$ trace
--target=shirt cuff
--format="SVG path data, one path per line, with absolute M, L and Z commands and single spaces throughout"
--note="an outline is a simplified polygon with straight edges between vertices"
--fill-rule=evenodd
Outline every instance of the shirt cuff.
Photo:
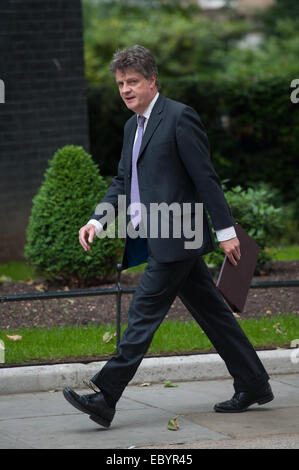
M 216 231 L 217 240 L 219 241 L 219 242 L 228 240 L 233 238 L 237 236 L 235 231 L 234 226 L 232 226 L 230 227 Z
M 101 223 L 95 219 L 92 219 L 88 221 L 88 224 L 91 224 L 95 226 L 96 235 L 98 236 L 103 229 L 103 227 Z

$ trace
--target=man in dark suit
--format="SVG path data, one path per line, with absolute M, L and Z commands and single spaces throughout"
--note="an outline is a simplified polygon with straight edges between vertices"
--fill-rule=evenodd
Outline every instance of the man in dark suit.
M 128 326 L 121 339 L 117 353 L 90 381 L 100 390 L 88 395 L 79 395 L 69 388 L 64 389 L 64 396 L 73 406 L 86 413 L 98 424 L 109 427 L 115 413 L 115 406 L 127 385 L 132 378 L 149 347 L 153 336 L 177 295 L 205 332 L 223 359 L 234 381 L 235 394 L 231 399 L 215 405 L 215 412 L 242 412 L 254 403 L 263 404 L 274 398 L 268 381 L 269 377 L 252 346 L 219 293 L 201 256 L 216 248 L 205 210 L 209 213 L 220 245 L 232 264 L 236 265 L 241 256 L 239 240 L 236 236 L 233 217 L 224 196 L 219 179 L 211 163 L 208 139 L 198 114 L 190 107 L 167 98 L 159 93 L 158 74 L 156 63 L 150 51 L 139 45 L 115 53 L 110 67 L 115 76 L 121 96 L 126 106 L 135 113 L 127 122 L 124 129 L 123 147 L 117 175 L 89 222 L 79 230 L 79 240 L 85 251 L 89 250 L 95 235 L 99 235 L 107 223 L 102 210 L 105 202 L 111 204 L 117 213 L 119 196 L 126 196 L 127 222 L 136 231 L 134 236 L 127 234 L 123 260 L 123 268 L 147 261 L 147 266 L 131 303 L 128 315 Z M 187 248 L 185 231 L 177 238 L 170 229 L 169 237 L 162 237 L 161 222 L 156 228 L 159 235 L 152 237 L 149 227 L 152 221 L 149 215 L 153 203 L 170 205 L 176 202 L 180 208 L 187 202 L 191 204 L 189 214 L 190 220 L 202 234 L 200 246 Z M 201 226 L 197 225 L 195 203 L 203 202 Z M 171 217 L 167 223 L 182 222 L 180 215 Z M 146 234 L 139 229 L 147 226 Z M 141 212 L 142 204 L 146 211 Z

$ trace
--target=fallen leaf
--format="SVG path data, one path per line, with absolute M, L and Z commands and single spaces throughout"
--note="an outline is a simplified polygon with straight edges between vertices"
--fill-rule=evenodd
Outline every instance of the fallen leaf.
M 22 336 L 18 335 L 6 335 L 7 338 L 14 341 L 18 341 L 22 339 Z
M 150 382 L 146 382 L 139 385 L 141 387 L 149 386 L 152 384 Z
M 169 420 L 167 428 L 169 429 L 167 430 L 171 430 L 175 431 L 179 429 L 179 425 L 177 420 L 178 416 L 174 417 L 173 419 Z
M 164 384 L 164 387 L 178 387 L 178 385 L 174 384 L 170 381 L 166 381 Z
M 112 334 L 108 332 L 106 332 L 103 336 L 103 342 L 107 343 L 111 341 L 113 338 L 114 337 L 116 336 L 116 332 Z
M 10 277 L 5 275 L 1 275 L 0 277 L 0 281 L 1 283 L 8 282 L 12 282 L 12 278 Z
M 280 327 L 279 329 L 280 324 L 279 322 L 275 324 L 274 323 L 273 328 L 276 330 L 274 331 L 278 334 L 281 334 L 286 335 L 287 333 L 286 331 L 281 329 Z
M 45 292 L 47 289 L 47 287 L 45 283 L 41 283 L 37 285 L 36 284 L 35 289 L 38 290 L 40 292 Z

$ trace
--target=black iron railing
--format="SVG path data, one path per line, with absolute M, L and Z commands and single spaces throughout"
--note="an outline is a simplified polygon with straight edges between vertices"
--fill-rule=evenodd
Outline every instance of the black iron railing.
M 116 327 L 117 347 L 119 343 L 121 334 L 121 298 L 122 294 L 134 293 L 137 287 L 122 287 L 120 281 L 122 268 L 121 264 L 117 264 L 116 268 L 117 270 L 117 279 L 116 286 L 111 288 L 95 289 L 82 289 L 66 291 L 47 292 L 39 293 L 31 293 L 0 296 L 0 302 L 26 301 L 27 300 L 44 300 L 74 297 L 82 297 L 104 295 L 116 295 L 117 301 L 117 310 Z M 297 287 L 299 286 L 299 280 L 288 280 L 286 281 L 269 281 L 255 282 L 251 283 L 250 288 Z

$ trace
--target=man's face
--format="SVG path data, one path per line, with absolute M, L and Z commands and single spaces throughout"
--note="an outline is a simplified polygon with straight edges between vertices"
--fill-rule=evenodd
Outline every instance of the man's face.
M 154 76 L 149 79 L 147 79 L 141 74 L 132 68 L 128 68 L 123 71 L 117 70 L 115 74 L 116 81 L 119 89 L 120 94 L 127 107 L 134 112 L 141 115 L 145 111 L 157 92 L 156 84 L 156 77 Z

